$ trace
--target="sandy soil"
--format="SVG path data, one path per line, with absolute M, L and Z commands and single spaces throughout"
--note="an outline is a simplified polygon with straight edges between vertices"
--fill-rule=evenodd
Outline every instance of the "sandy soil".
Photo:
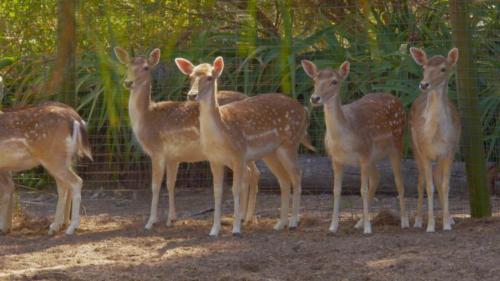
M 379 198 L 374 207 L 374 235 L 365 235 L 352 228 L 360 210 L 360 198 L 346 195 L 343 199 L 343 216 L 340 233 L 333 235 L 327 233 L 331 214 L 331 195 L 304 195 L 301 225 L 297 230 L 276 232 L 271 229 L 278 214 L 279 196 L 272 194 L 259 194 L 258 203 L 259 223 L 244 227 L 242 237 L 233 237 L 230 233 L 230 214 L 232 203 L 227 192 L 224 206 L 226 216 L 222 234 L 218 238 L 207 237 L 211 224 L 212 197 L 210 190 L 201 190 L 194 193 L 178 192 L 177 201 L 179 219 L 174 227 L 166 228 L 163 221 L 151 231 L 142 230 L 149 211 L 149 196 L 145 195 L 135 199 L 117 198 L 84 198 L 84 211 L 81 227 L 74 236 L 67 236 L 62 233 L 51 237 L 46 234 L 55 206 L 55 195 L 45 193 L 21 193 L 20 200 L 22 206 L 16 217 L 14 231 L 0 238 L 0 280 L 234 280 L 500 280 L 500 216 L 483 220 L 466 219 L 455 211 L 456 224 L 452 232 L 425 233 L 424 229 L 400 229 L 398 219 L 387 210 L 397 211 L 396 198 Z M 456 199 L 451 206 L 466 206 L 464 200 Z M 166 205 L 166 197 L 161 197 L 163 215 Z M 409 199 L 409 210 L 414 208 L 415 199 Z

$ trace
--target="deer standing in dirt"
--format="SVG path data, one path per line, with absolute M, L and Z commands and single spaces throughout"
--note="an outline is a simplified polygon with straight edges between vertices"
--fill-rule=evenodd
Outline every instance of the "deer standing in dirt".
M 223 70 L 224 66 L 223 57 L 217 57 L 212 65 L 205 63 L 194 67 L 189 61 L 181 58 L 176 59 L 178 66 L 182 72 L 190 77 L 191 83 L 191 88 L 188 94 L 196 97 L 200 105 L 200 137 L 202 149 L 210 162 L 213 177 L 215 202 L 214 223 L 209 235 L 217 236 L 221 227 L 221 213 L 223 170 L 224 165 L 233 170 L 233 183 L 232 190 L 234 201 L 234 216 L 232 233 L 238 236 L 241 232 L 240 194 L 242 182 L 246 172 L 244 168 L 248 162 L 263 159 L 280 183 L 281 193 L 281 207 L 280 218 L 274 228 L 277 230 L 282 229 L 287 225 L 291 228 L 297 227 L 299 220 L 299 211 L 301 188 L 301 173 L 298 163 L 298 147 L 307 137 L 308 118 L 305 109 L 295 100 L 280 94 L 264 94 L 248 98 L 241 101 L 220 106 L 216 100 L 217 88 L 217 81 Z M 288 218 L 290 183 L 293 187 L 292 216 L 290 222 Z
M 364 227 L 364 233 L 371 233 L 371 225 L 369 215 L 369 206 L 374 196 L 379 180 L 379 174 L 375 163 L 388 156 L 391 163 L 397 189 L 399 195 L 401 227 L 405 228 L 409 226 L 408 216 L 406 211 L 404 193 L 404 185 L 401 173 L 401 163 L 403 144 L 403 132 L 406 122 L 406 115 L 402 103 L 394 96 L 384 93 L 369 94 L 354 102 L 346 105 L 341 105 L 340 91 L 342 83 L 349 74 L 350 64 L 346 61 L 336 70 L 329 68 L 319 71 L 314 63 L 304 59 L 301 64 L 307 75 L 314 80 L 314 92 L 310 99 L 311 103 L 315 106 L 324 106 L 326 129 L 325 140 L 325 146 L 332 160 L 334 176 L 334 207 L 332 221 L 329 230 L 335 233 L 338 229 L 343 170 L 344 166 L 359 166 L 361 170 L 361 194 L 363 202 L 363 217 L 355 227 Z
M 82 180 L 72 169 L 72 161 L 76 153 L 83 155 L 92 160 L 91 152 L 85 123 L 73 109 L 63 104 L 51 102 L 39 106 L 19 109 L 0 110 L 0 231 L 7 232 L 12 226 L 12 213 L 14 197 L 14 184 L 12 180 L 12 173 L 29 169 L 41 165 L 53 176 L 57 184 L 58 199 L 54 221 L 49 227 L 49 234 L 54 234 L 65 224 L 69 224 L 65 234 L 73 234 L 80 222 L 80 208 Z
M 115 53 L 120 62 L 127 66 L 127 76 L 124 83 L 125 87 L 130 89 L 129 108 L 129 115 L 133 132 L 145 153 L 152 159 L 152 199 L 150 216 L 145 228 L 150 230 L 158 220 L 158 205 L 160 189 L 165 172 L 167 177 L 167 186 L 169 197 L 169 208 L 167 222 L 168 227 L 176 218 L 174 190 L 179 164 L 183 162 L 198 162 L 207 160 L 202 151 L 200 143 L 199 120 L 199 110 L 198 103 L 193 101 L 171 101 L 155 102 L 151 100 L 152 69 L 160 60 L 160 49 L 153 49 L 148 58 L 141 56 L 131 58 L 123 48 L 115 47 Z M 247 169 L 249 169 L 248 176 L 245 180 L 245 187 L 250 184 L 249 192 L 248 207 L 243 210 L 246 214 L 245 222 L 251 222 L 254 217 L 258 182 L 260 173 L 254 163 L 249 163 Z M 248 98 L 244 94 L 226 91 L 217 96 L 220 103 L 224 104 Z
M 443 212 L 443 230 L 451 230 L 451 226 L 454 222 L 449 213 L 449 204 L 448 199 L 450 174 L 455 152 L 458 148 L 461 128 L 459 116 L 457 109 L 449 100 L 447 95 L 449 78 L 453 68 L 457 62 L 459 54 L 457 48 L 451 49 L 446 58 L 442 56 L 434 56 L 429 59 L 423 50 L 416 48 L 410 48 L 411 54 L 416 63 L 423 67 L 423 78 L 419 85 L 423 93 L 412 104 L 410 116 L 410 124 L 413 149 L 419 172 L 418 183 L 418 198 L 417 213 L 415 221 L 415 227 L 422 227 L 423 186 L 425 181 L 428 203 L 428 217 L 427 232 L 435 232 L 435 227 L 433 197 L 435 185 L 437 188 L 438 194 Z M 432 167 L 432 161 L 438 162 L 433 173 Z

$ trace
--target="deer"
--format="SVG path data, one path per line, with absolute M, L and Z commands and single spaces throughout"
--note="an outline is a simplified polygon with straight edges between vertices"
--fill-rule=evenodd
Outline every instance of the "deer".
M 193 96 L 199 103 L 200 141 L 202 149 L 209 161 L 213 178 L 213 183 L 215 203 L 213 224 L 209 236 L 217 236 L 221 228 L 221 212 L 223 173 L 224 166 L 229 167 L 233 172 L 232 192 L 234 205 L 232 234 L 236 236 L 241 235 L 240 192 L 246 171 L 244 167 L 248 162 L 263 159 L 271 171 L 278 179 L 281 192 L 281 202 L 280 217 L 273 229 L 278 230 L 284 229 L 287 224 L 290 229 L 296 228 L 299 223 L 299 212 L 301 189 L 301 172 L 298 162 L 298 149 L 301 142 L 310 149 L 314 149 L 307 140 L 307 129 L 309 122 L 306 110 L 296 100 L 281 94 L 273 93 L 256 95 L 240 101 L 220 106 L 216 98 L 218 91 L 217 80 L 221 75 L 224 68 L 224 60 L 219 55 L 212 64 L 204 63 L 194 66 L 190 61 L 183 58 L 176 58 L 177 65 L 182 73 L 190 77 L 191 85 L 188 95 Z M 291 220 L 288 220 L 290 188 L 290 184 L 293 188 Z
M 415 62 L 423 67 L 423 78 L 419 84 L 419 88 L 423 93 L 412 103 L 410 114 L 410 128 L 413 151 L 416 160 L 419 173 L 417 187 L 418 191 L 417 210 L 414 227 L 422 227 L 423 188 L 425 183 L 427 197 L 428 219 L 426 232 L 435 232 L 434 205 L 433 193 L 436 186 L 443 213 L 443 230 L 451 230 L 451 225 L 455 223 L 449 213 L 449 182 L 454 155 L 458 148 L 461 130 L 461 125 L 458 111 L 447 95 L 449 78 L 458 60 L 459 52 L 457 48 L 451 49 L 446 57 L 438 55 L 428 58 L 426 53 L 422 49 L 411 47 L 410 52 Z M 437 162 L 433 172 L 432 161 Z
M 128 108 L 132 130 L 142 149 L 151 158 L 152 168 L 152 198 L 150 216 L 144 228 L 151 229 L 158 221 L 158 204 L 161 185 L 165 174 L 169 200 L 167 220 L 166 225 L 171 227 L 177 218 L 175 204 L 175 186 L 179 164 L 184 162 L 189 163 L 199 162 L 207 160 L 202 151 L 200 143 L 199 120 L 199 112 L 198 103 L 194 101 L 168 101 L 154 102 L 151 97 L 152 70 L 159 62 L 161 53 L 159 49 L 152 50 L 148 57 L 142 56 L 130 57 L 127 51 L 117 46 L 114 51 L 120 63 L 126 65 L 127 73 L 123 84 L 130 92 Z M 255 219 L 255 207 L 260 173 L 254 162 L 247 165 L 248 173 L 244 181 L 246 189 L 243 195 L 247 200 L 242 212 L 246 214 L 244 223 L 252 223 Z M 222 105 L 248 98 L 244 94 L 231 91 L 223 91 L 217 97 Z
M 314 91 L 310 99 L 311 104 L 316 107 L 323 106 L 326 127 L 325 140 L 325 147 L 332 161 L 334 180 L 333 194 L 334 198 L 332 220 L 329 230 L 334 233 L 338 230 L 343 171 L 345 166 L 360 166 L 361 187 L 360 191 L 363 203 L 363 216 L 354 227 L 359 228 L 363 227 L 363 231 L 366 235 L 372 232 L 369 214 L 369 207 L 375 195 L 380 176 L 376 164 L 388 156 L 390 160 L 397 190 L 399 196 L 401 227 L 405 228 L 409 227 L 409 221 L 405 206 L 404 183 L 401 172 L 401 162 L 403 151 L 403 134 L 406 123 L 406 115 L 403 105 L 399 99 L 388 93 L 372 93 L 364 96 L 358 100 L 346 105 L 341 104 L 340 89 L 350 70 L 350 63 L 346 61 L 342 63 L 338 69 L 326 68 L 319 71 L 315 64 L 308 60 L 302 60 L 301 64 L 305 72 L 314 82 Z
M 68 225 L 65 234 L 73 235 L 80 223 L 81 190 L 83 181 L 74 171 L 72 167 L 73 160 L 77 154 L 92 160 L 92 154 L 85 122 L 74 109 L 64 104 L 55 102 L 48 102 L 40 105 L 25 108 L 9 109 L 0 112 L 0 163 L 0 232 L 8 233 L 12 226 L 12 214 L 15 187 L 12 178 L 12 174 L 19 171 L 27 170 L 42 165 L 55 180 L 57 185 L 58 198 L 54 220 L 49 227 L 49 236 L 57 233 L 63 225 Z

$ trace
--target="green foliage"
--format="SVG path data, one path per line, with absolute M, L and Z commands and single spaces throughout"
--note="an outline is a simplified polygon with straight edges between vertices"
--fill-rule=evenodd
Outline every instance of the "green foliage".
M 443 0 L 413 1 L 327 1 L 289 0 L 271 1 L 256 0 L 240 1 L 220 0 L 216 1 L 132 0 L 117 1 L 81 0 L 77 12 L 78 40 L 77 106 L 82 116 L 90 122 L 91 134 L 104 135 L 107 143 L 102 149 L 109 161 L 130 161 L 130 157 L 140 156 L 130 135 L 127 110 L 128 93 L 121 85 L 124 69 L 117 61 L 112 53 L 112 47 L 120 45 L 135 55 L 145 55 L 156 46 L 162 50 L 162 63 L 155 69 L 154 100 L 182 100 L 188 85 L 186 78 L 176 70 L 172 59 L 178 56 L 187 57 L 195 63 L 210 62 L 218 55 L 224 56 L 227 64 L 221 80 L 221 89 L 239 90 L 250 95 L 267 92 L 283 92 L 297 98 L 309 107 L 308 99 L 312 90 L 312 83 L 300 68 L 300 60 L 306 58 L 314 61 L 321 67 L 337 67 L 345 60 L 351 61 L 351 73 L 344 88 L 343 99 L 348 102 L 372 91 L 393 92 L 409 107 L 419 93 L 417 86 L 422 72 L 411 59 L 408 50 L 410 46 L 424 47 L 429 54 L 445 54 L 451 47 L 450 25 L 447 19 L 448 2 Z M 28 104 L 43 100 L 61 98 L 43 91 L 54 58 L 56 21 L 55 0 L 43 1 L 13 1 L 0 1 L 0 73 L 5 76 L 6 96 L 3 101 L 4 106 Z M 498 74 L 500 69 L 498 36 L 499 24 L 499 7 L 495 0 L 473 1 L 471 16 L 474 26 L 474 40 L 485 145 L 490 162 L 499 158 L 500 128 L 499 122 L 500 98 Z M 311 110 L 311 133 L 316 146 L 322 148 L 324 129 L 322 110 Z M 455 82 L 451 80 L 450 97 L 456 99 Z

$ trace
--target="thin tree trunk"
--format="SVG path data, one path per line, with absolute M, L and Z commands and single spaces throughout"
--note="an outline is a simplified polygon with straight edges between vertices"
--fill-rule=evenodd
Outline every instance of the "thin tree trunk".
M 473 62 L 471 29 L 468 18 L 468 0 L 450 0 L 449 10 L 452 28 L 452 33 L 453 43 L 459 50 L 459 55 L 456 78 L 458 87 L 458 102 L 461 115 L 463 129 L 462 138 L 462 146 L 466 164 L 467 180 L 471 213 L 471 217 L 482 217 L 491 216 L 491 208 L 490 195 L 486 183 L 486 165 L 482 132 L 478 104 L 477 90 L 475 71 Z
M 63 102 L 70 104 L 75 103 L 76 77 L 76 12 L 77 0 L 57 0 L 57 14 L 58 18 L 57 29 L 57 53 L 55 62 L 50 79 L 47 86 L 46 91 L 50 94 L 57 94 Z

